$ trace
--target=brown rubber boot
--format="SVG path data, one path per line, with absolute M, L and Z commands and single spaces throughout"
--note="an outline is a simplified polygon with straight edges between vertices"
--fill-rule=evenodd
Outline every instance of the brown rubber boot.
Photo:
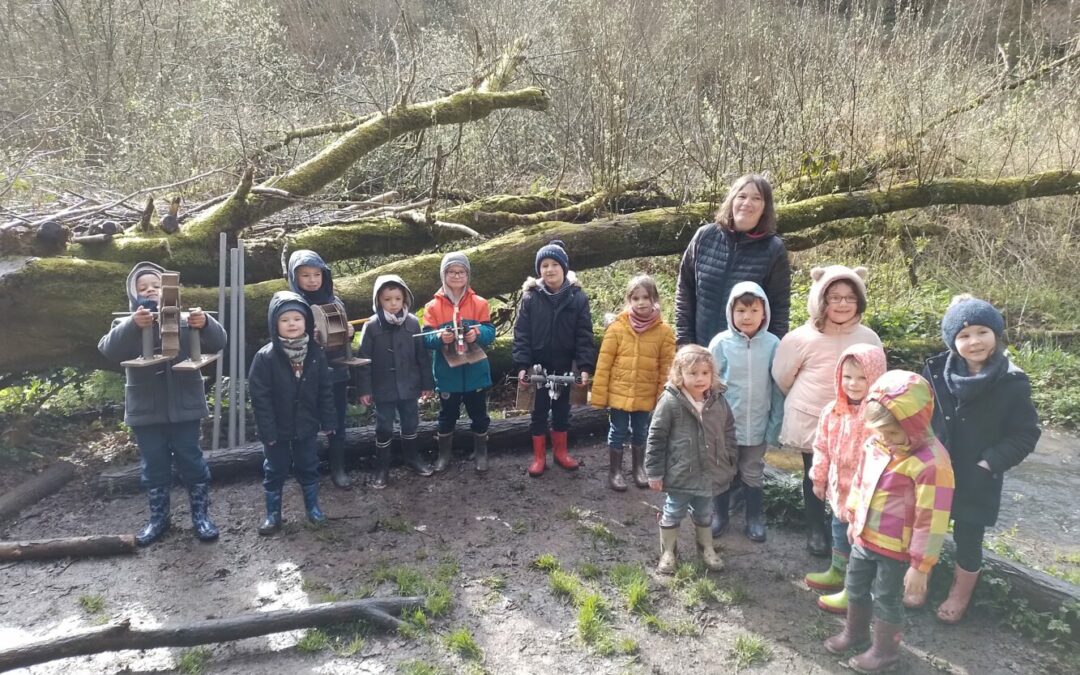
M 893 624 L 875 618 L 873 629 L 873 642 L 869 650 L 850 659 L 848 663 L 849 667 L 860 673 L 879 673 L 891 669 L 898 663 L 900 657 L 899 650 L 901 638 L 901 625 Z
M 858 603 L 849 600 L 845 625 L 842 632 L 825 640 L 824 647 L 830 654 L 841 655 L 853 649 L 866 646 L 870 641 L 870 624 L 872 613 L 872 603 Z
M 648 479 L 644 468 L 645 446 L 631 445 L 632 463 L 632 477 L 635 485 L 640 488 L 648 488 Z
M 608 485 L 611 490 L 623 492 L 627 490 L 627 485 L 622 474 L 623 451 L 609 448 L 609 470 Z

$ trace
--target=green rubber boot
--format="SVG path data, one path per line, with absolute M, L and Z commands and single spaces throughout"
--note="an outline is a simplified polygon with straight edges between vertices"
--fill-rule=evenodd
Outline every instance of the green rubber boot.
M 813 589 L 832 592 L 843 589 L 847 563 L 847 556 L 834 549 L 832 553 L 831 567 L 827 571 L 820 573 L 809 573 L 803 578 L 806 585 Z
M 848 605 L 848 598 L 846 589 L 843 589 L 838 592 L 830 595 L 819 596 L 817 600 L 818 607 L 827 612 L 837 614 L 846 614 Z

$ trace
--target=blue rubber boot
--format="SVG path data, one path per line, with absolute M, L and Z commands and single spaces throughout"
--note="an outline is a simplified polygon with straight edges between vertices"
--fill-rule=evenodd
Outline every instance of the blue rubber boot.
M 318 482 L 302 485 L 302 492 L 307 516 L 310 522 L 315 525 L 320 526 L 326 523 L 326 518 L 319 506 L 318 501 L 318 494 L 319 486 Z
M 746 524 L 744 532 L 752 542 L 766 542 L 766 524 L 763 509 L 763 488 L 744 487 L 743 491 L 745 495 L 745 516 Z
M 257 532 L 261 535 L 269 535 L 278 532 L 282 526 L 282 517 L 281 513 L 282 503 L 282 490 L 265 490 L 265 496 L 267 516 L 263 523 L 259 527 Z
M 721 494 L 714 496 L 714 510 L 711 531 L 714 538 L 720 537 L 728 528 L 730 516 L 730 489 Z
M 149 488 L 148 493 L 148 498 L 150 514 L 150 520 L 136 536 L 136 543 L 140 546 L 147 546 L 158 540 L 169 530 L 170 524 L 169 516 L 170 512 L 170 488 Z
M 209 501 L 209 490 L 208 483 L 198 483 L 189 487 L 189 496 L 191 508 L 191 518 L 197 538 L 201 541 L 208 542 L 217 540 L 219 536 L 219 531 L 208 515 Z

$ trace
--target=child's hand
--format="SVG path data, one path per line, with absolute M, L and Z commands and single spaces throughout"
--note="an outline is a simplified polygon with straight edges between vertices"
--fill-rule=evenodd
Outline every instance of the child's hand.
M 655 491 L 663 491 L 663 479 L 658 479 L 654 480 L 650 478 L 648 482 L 649 486 L 649 489 Z
M 824 485 L 818 486 L 820 485 L 815 484 L 813 488 L 813 494 L 820 500 L 824 501 L 825 495 L 826 490 Z
M 320 330 L 316 328 L 314 331 L 314 337 L 316 342 L 321 346 L 323 345 L 323 338 Z
M 584 387 L 588 385 L 589 379 L 589 373 L 583 371 L 580 375 L 580 385 L 578 386 Z
M 447 328 L 441 333 L 440 338 L 444 344 L 449 344 L 454 342 L 455 336 L 454 332 L 451 329 Z
M 153 314 L 144 307 L 139 307 L 132 315 L 133 322 L 139 329 L 146 328 L 152 325 L 154 320 Z
M 471 327 L 465 332 L 464 337 L 464 341 L 467 343 L 473 343 L 477 340 L 479 332 L 476 327 Z
M 421 399 L 425 399 L 432 396 L 434 392 L 432 391 L 434 390 L 422 390 L 421 393 Z
M 854 545 L 854 523 L 848 525 L 847 532 L 847 537 L 849 545 Z
M 911 596 L 923 596 L 926 594 L 927 582 L 927 573 L 920 571 L 913 567 L 909 567 L 904 577 L 904 586 L 905 594 Z
M 190 312 L 188 318 L 188 324 L 191 329 L 201 329 L 205 327 L 207 322 L 206 319 L 206 314 L 199 308 L 193 308 Z
M 528 382 L 527 377 L 526 370 L 521 370 L 518 374 L 518 386 L 524 389 L 528 387 L 530 383 Z
M 372 395 L 368 394 L 364 394 L 366 395 L 361 395 L 359 399 L 361 404 L 369 408 L 372 405 L 373 399 Z
M 352 338 L 355 334 L 355 330 L 354 326 L 350 323 L 346 323 L 347 329 L 347 334 L 348 338 Z

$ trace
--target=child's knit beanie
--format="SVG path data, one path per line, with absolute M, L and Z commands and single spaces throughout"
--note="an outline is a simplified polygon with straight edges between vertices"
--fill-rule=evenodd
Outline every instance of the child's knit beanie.
M 569 270 L 569 259 L 566 251 L 564 242 L 560 240 L 553 240 L 546 245 L 540 248 L 537 252 L 535 260 L 535 272 L 538 277 L 540 274 L 540 267 L 541 263 L 546 257 L 555 260 L 562 268 L 564 275 L 568 274 Z
M 1003 338 L 1005 327 L 1004 318 L 1000 312 L 988 302 L 970 296 L 962 295 L 953 299 L 941 322 L 941 332 L 943 340 L 949 349 L 955 351 L 955 339 L 958 333 L 967 327 L 975 325 L 985 326 L 991 329 L 999 339 Z
M 460 265 L 465 268 L 467 274 L 471 277 L 471 267 L 469 259 L 463 252 L 456 251 L 445 254 L 440 265 L 440 278 L 445 279 L 447 269 L 452 265 Z

